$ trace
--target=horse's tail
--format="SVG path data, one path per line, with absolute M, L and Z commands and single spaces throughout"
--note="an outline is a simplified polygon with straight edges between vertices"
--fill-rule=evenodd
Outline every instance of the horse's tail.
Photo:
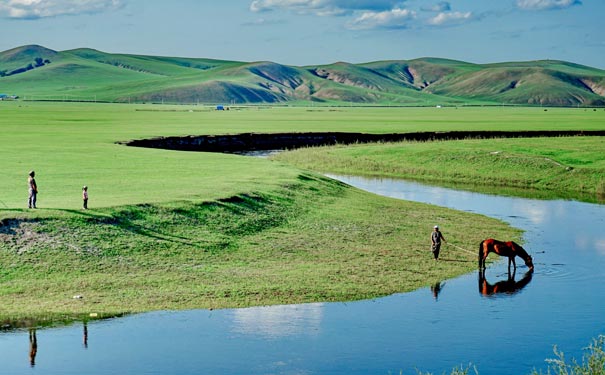
M 483 246 L 485 241 L 481 241 L 480 245 L 479 243 L 478 261 L 478 267 L 481 269 L 483 266 Z

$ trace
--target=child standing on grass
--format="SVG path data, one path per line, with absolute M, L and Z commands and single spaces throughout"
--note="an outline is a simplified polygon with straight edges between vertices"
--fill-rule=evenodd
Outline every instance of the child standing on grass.
M 83 205 L 83 209 L 88 209 L 88 190 L 87 186 L 83 186 L 82 191 Z

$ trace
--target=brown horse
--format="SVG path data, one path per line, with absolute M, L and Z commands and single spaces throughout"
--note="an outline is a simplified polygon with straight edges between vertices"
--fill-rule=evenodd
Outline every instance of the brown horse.
M 524 260 L 526 265 L 529 269 L 529 271 L 533 271 L 534 267 L 532 257 L 518 244 L 512 241 L 504 242 L 493 239 L 486 239 L 480 243 L 479 250 L 479 269 L 485 268 L 485 261 L 490 252 L 495 253 L 499 255 L 508 257 L 508 268 L 510 273 L 510 266 L 512 261 L 515 270 L 516 268 L 515 257 L 518 256 Z

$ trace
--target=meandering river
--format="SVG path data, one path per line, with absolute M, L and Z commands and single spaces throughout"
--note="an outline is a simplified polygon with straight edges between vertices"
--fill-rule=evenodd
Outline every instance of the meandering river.
M 347 303 L 323 303 L 210 311 L 156 312 L 59 328 L 0 333 L 0 356 L 2 374 L 238 374 L 415 374 L 417 370 L 441 374 L 461 365 L 475 364 L 480 374 L 529 374 L 534 368 L 545 369 L 545 359 L 553 357 L 553 344 L 567 355 L 579 358 L 592 339 L 605 331 L 605 206 L 561 200 L 545 201 L 473 193 L 386 179 L 332 176 L 351 185 L 376 193 L 397 198 L 430 203 L 498 218 L 525 230 L 524 247 L 534 256 L 535 272 L 529 275 L 525 266 L 519 266 L 514 279 L 508 279 L 505 261 L 489 267 L 484 277 L 476 273 L 437 283 L 433 287 L 373 300 Z M 446 244 L 441 254 L 461 250 Z M 447 238 L 449 228 L 441 228 Z

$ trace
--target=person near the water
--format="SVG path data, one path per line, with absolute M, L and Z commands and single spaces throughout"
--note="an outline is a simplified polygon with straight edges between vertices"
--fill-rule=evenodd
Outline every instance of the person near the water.
M 434 226 L 434 229 L 431 235 L 431 243 L 432 241 L 431 249 L 435 260 L 438 260 L 440 250 L 441 242 L 442 240 L 447 243 L 447 242 L 440 231 L 438 226 Z
M 35 170 L 34 172 L 33 170 L 29 172 L 28 183 L 29 191 L 28 204 L 28 208 L 36 208 L 37 195 L 38 191 L 37 185 L 34 176 L 35 178 Z
M 83 205 L 83 209 L 88 209 L 88 188 L 87 186 L 83 186 L 82 191 Z

